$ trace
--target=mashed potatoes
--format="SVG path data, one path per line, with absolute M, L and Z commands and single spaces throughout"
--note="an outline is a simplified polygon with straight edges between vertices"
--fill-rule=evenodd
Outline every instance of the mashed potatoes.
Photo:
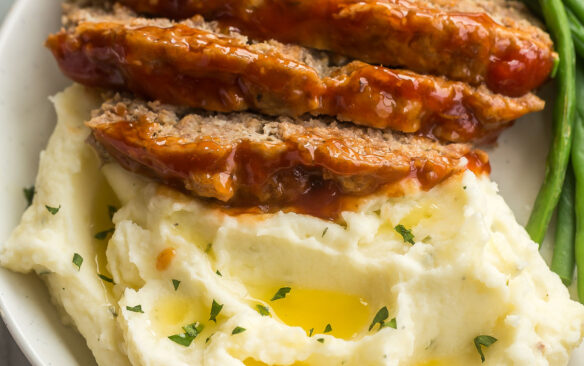
M 60 120 L 46 150 L 42 155 L 35 199 L 8 241 L 0 248 L 0 264 L 19 272 L 35 271 L 45 278 L 53 296 L 85 338 L 100 365 L 356 365 L 454 366 L 481 365 L 481 358 L 473 340 L 480 335 L 495 337 L 498 341 L 482 349 L 486 365 L 566 365 L 571 350 L 580 343 L 584 329 L 584 307 L 570 300 L 568 292 L 556 275 L 550 272 L 537 250 L 487 178 L 478 179 L 471 173 L 453 178 L 435 189 L 405 198 L 371 198 L 358 213 L 344 212 L 344 225 L 292 213 L 282 214 L 229 216 L 177 192 L 127 172 L 115 164 L 103 165 L 84 141 L 89 132 L 82 124 L 99 99 L 76 85 L 54 98 Z

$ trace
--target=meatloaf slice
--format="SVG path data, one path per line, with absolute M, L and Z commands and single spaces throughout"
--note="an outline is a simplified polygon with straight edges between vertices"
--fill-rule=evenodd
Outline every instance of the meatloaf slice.
M 525 10 L 517 2 L 500 0 L 251 0 L 120 0 L 125 4 L 140 12 L 183 19 L 198 14 L 236 28 L 257 39 L 272 39 L 336 52 L 374 64 L 405 67 L 417 72 L 444 76 L 476 85 L 483 82 L 493 91 L 511 96 L 523 95 L 543 83 L 551 72 L 555 56 L 549 36 L 525 20 Z
M 271 42 L 249 43 L 246 38 L 236 34 L 222 35 L 212 25 L 197 17 L 179 24 L 168 20 L 136 18 L 128 10 L 118 6 L 112 14 L 96 8 L 71 8 L 66 19 L 67 29 L 49 37 L 47 44 L 54 54 L 62 70 L 71 78 L 86 85 L 129 90 L 151 99 L 219 112 L 252 110 L 271 115 L 299 116 L 306 113 L 334 116 L 340 120 L 377 128 L 389 128 L 404 132 L 422 134 L 448 141 L 462 142 L 491 140 L 513 120 L 527 113 L 543 109 L 544 102 L 532 94 L 516 98 L 494 94 L 483 87 L 475 88 L 461 82 L 453 82 L 439 77 L 417 74 L 410 71 L 390 69 L 355 61 L 341 67 L 330 67 L 327 56 L 301 47 Z
M 301 202 L 317 202 L 317 196 L 329 201 L 342 197 L 357 197 L 381 190 L 400 196 L 413 189 L 429 189 L 450 176 L 470 169 L 477 174 L 489 174 L 488 156 L 480 150 L 474 150 L 467 144 L 440 144 L 427 138 L 364 128 L 332 120 L 294 119 L 283 117 L 270 118 L 246 113 L 218 114 L 191 113 L 177 107 L 116 96 L 102 105 L 87 124 L 92 130 L 92 137 L 96 146 L 127 169 L 154 177 L 167 184 L 187 191 L 196 196 L 212 198 L 232 206 L 280 209 Z

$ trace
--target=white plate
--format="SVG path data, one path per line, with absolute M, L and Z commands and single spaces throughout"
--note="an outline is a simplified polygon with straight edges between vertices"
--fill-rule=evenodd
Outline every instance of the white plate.
M 33 184 L 37 168 L 38 156 L 55 124 L 55 113 L 47 98 L 71 83 L 60 74 L 51 55 L 42 45 L 48 34 L 59 29 L 60 17 L 60 0 L 19 0 L 6 19 L 0 37 L 0 145 L 0 241 L 5 240 L 12 229 L 16 226 L 25 207 L 22 188 Z M 0 311 L 9 329 L 27 357 L 34 366 L 52 366 L 96 365 L 83 339 L 76 331 L 61 324 L 59 315 L 51 303 L 46 289 L 36 276 L 16 274 L 0 268 Z M 517 122 L 515 126 L 501 136 L 499 146 L 491 152 L 494 180 L 498 182 L 503 196 L 514 211 L 520 223 L 525 223 L 543 176 L 545 157 L 547 153 L 551 106 L 547 106 L 546 112 L 532 115 Z M 584 365 L 584 346 L 574 354 L 571 366 Z M 553 91 L 549 86 L 544 92 L 548 100 Z

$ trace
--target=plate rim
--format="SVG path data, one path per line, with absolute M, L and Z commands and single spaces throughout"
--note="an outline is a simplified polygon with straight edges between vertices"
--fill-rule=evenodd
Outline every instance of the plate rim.
M 47 366 L 49 365 L 29 339 L 31 336 L 27 334 L 21 323 L 17 321 L 17 317 L 10 310 L 3 296 L 0 296 L 0 316 L 6 325 L 6 328 L 25 357 L 32 366 Z M 0 50 L 4 49 L 13 34 L 14 30 L 18 27 L 18 22 L 20 18 L 25 12 L 26 6 L 31 2 L 36 0 L 15 0 L 8 10 L 2 24 L 0 24 Z M 57 6 L 62 3 L 62 0 L 49 0 Z M 46 305 L 53 307 L 56 306 L 51 302 Z M 30 276 L 30 274 L 20 274 L 17 275 L 26 276 Z M 3 271 L 9 271 L 6 269 L 0 268 Z M 75 327 L 67 326 L 72 328 L 76 331 Z M 580 347 L 584 347 L 583 342 Z M 570 354 L 573 358 L 574 353 Z M 44 149 L 43 145 L 40 149 Z M 36 178 L 36 171 L 34 175 Z
M 44 362 L 36 350 L 32 346 L 20 325 L 14 316 L 12 316 L 5 302 L 4 298 L 0 295 L 0 315 L 8 331 L 19 348 L 25 357 L 32 366 L 45 366 Z M 26 0 L 15 0 L 8 10 L 4 19 L 0 27 L 0 49 L 4 48 L 11 34 L 10 30 L 14 29 L 17 23 L 18 15 L 24 10 Z

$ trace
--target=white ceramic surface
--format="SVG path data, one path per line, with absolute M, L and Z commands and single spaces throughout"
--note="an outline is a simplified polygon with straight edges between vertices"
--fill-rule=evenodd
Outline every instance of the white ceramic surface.
M 37 168 L 39 153 L 45 144 L 55 122 L 55 114 L 47 98 L 70 83 L 59 72 L 50 54 L 42 45 L 48 33 L 59 29 L 60 0 L 19 0 L 6 19 L 0 34 L 0 132 L 0 229 L 0 241 L 5 240 L 16 225 L 25 207 L 22 188 L 33 184 Z M 82 338 L 72 329 L 61 324 L 59 314 L 51 303 L 46 289 L 36 276 L 16 274 L 0 268 L 0 311 L 17 343 L 34 366 L 91 366 L 95 363 Z M 543 176 L 545 157 L 547 153 L 551 105 L 543 112 L 518 121 L 514 127 L 503 134 L 497 147 L 490 150 L 493 169 L 492 178 L 498 182 L 502 193 L 521 223 L 525 223 Z M 580 348 L 574 355 L 570 366 L 584 365 L 584 346 Z M 543 93 L 548 101 L 553 92 L 553 87 L 549 86 Z

